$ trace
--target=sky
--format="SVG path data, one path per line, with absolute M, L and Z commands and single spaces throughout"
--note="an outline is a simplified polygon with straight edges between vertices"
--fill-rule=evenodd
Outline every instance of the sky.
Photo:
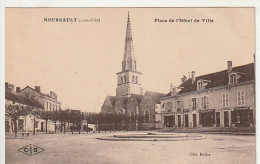
M 169 93 L 170 85 L 179 86 L 183 75 L 189 76 L 189 72 L 195 71 L 198 76 L 227 69 L 227 61 L 231 60 L 234 67 L 254 62 L 255 44 L 255 8 L 6 8 L 5 42 L 5 67 L 6 77 L 5 81 L 13 84 L 17 87 L 23 88 L 28 85 L 32 87 L 36 85 L 40 86 L 43 93 L 55 92 L 62 104 L 62 109 L 71 108 L 91 112 L 100 112 L 106 95 L 115 95 L 117 84 L 116 73 L 121 71 L 121 64 L 123 57 L 127 18 L 128 10 L 130 13 L 134 50 L 137 63 L 137 71 L 142 72 L 142 89 L 150 91 Z M 99 19 L 101 22 L 76 22 L 72 23 L 62 22 L 43 22 L 44 18 L 58 18 Z M 170 19 L 192 19 L 192 22 L 169 22 Z M 215 22 L 203 23 L 201 19 L 211 19 Z M 155 19 L 168 20 L 167 22 L 155 22 Z M 197 19 L 201 22 L 193 22 Z

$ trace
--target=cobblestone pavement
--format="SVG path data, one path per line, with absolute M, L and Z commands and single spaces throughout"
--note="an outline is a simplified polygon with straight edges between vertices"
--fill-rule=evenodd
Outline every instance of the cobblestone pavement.
M 95 138 L 102 136 L 125 133 L 127 132 L 103 132 L 101 133 L 90 133 L 76 134 L 66 133 L 65 135 L 60 133 L 54 134 L 38 134 L 34 136 L 14 138 L 12 137 L 6 137 L 6 158 L 5 160 L 7 164 L 16 163 L 46 164 L 57 163 L 96 164 L 137 163 L 147 164 L 178 163 L 208 163 L 212 164 L 215 163 L 223 163 L 227 164 L 236 163 L 255 163 L 255 157 L 256 153 L 255 148 L 255 144 L 256 140 L 255 136 L 247 135 L 243 136 L 239 135 L 209 134 L 202 134 L 207 138 L 202 140 L 178 141 L 110 141 L 98 140 Z M 29 156 L 18 151 L 18 149 L 30 144 L 32 144 L 40 147 L 44 149 L 44 152 L 31 156 Z

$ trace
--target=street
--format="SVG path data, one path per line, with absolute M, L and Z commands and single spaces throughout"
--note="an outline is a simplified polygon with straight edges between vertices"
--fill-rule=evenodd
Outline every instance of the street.
M 101 164 L 105 163 L 111 164 L 120 163 L 150 163 L 154 164 L 167 163 L 225 163 L 255 163 L 255 144 L 256 140 L 255 136 L 249 135 L 236 135 L 214 134 L 202 134 L 207 138 L 201 140 L 179 141 L 109 141 L 95 139 L 98 137 L 116 134 L 131 133 L 138 133 L 136 132 L 102 132 L 100 133 L 73 133 L 75 134 L 68 133 L 64 134 L 60 133 L 54 134 L 38 134 L 34 136 L 19 138 L 6 137 L 6 158 L 5 160 L 7 164 L 16 163 L 29 163 L 33 164 L 42 163 L 80 163 Z M 30 144 L 33 144 L 45 150 L 43 152 L 32 156 L 27 155 L 18 151 L 18 149 Z

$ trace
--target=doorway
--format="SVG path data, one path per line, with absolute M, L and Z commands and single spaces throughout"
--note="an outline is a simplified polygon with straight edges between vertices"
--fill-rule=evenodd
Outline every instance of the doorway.
M 43 130 L 44 122 L 41 122 L 41 132 L 43 132 Z
M 193 127 L 197 127 L 197 123 L 196 114 L 193 114 Z
M 188 127 L 189 120 L 188 119 L 188 114 L 185 114 L 185 127 Z
M 181 115 L 178 115 L 178 127 L 181 127 Z
M 220 127 L 220 112 L 216 112 L 216 127 Z
M 228 111 L 224 111 L 224 127 L 229 127 L 229 116 Z

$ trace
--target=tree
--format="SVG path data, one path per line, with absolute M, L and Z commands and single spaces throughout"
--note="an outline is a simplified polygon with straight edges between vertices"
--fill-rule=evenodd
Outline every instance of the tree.
M 15 137 L 17 137 L 17 123 L 18 119 L 22 116 L 24 116 L 31 112 L 32 108 L 33 107 L 27 106 L 11 105 L 5 105 L 6 113 L 6 114 L 10 116 L 10 117 L 14 122 L 15 128 L 14 126 L 15 132 Z
M 59 110 L 59 115 L 58 119 L 61 123 L 61 133 L 62 131 L 63 126 L 64 128 L 64 134 L 66 132 L 65 127 L 65 123 L 67 120 L 67 115 L 66 111 L 62 110 Z
M 57 124 L 58 119 L 59 121 L 60 114 L 60 110 L 56 110 L 51 113 L 51 118 L 55 123 L 55 134 L 56 132 L 57 127 L 56 129 L 57 125 L 56 127 Z
M 46 133 L 47 135 L 47 130 L 48 120 L 52 119 L 51 118 L 51 113 L 52 112 L 43 110 L 41 111 L 40 112 L 40 117 L 46 121 Z
M 40 110 L 39 108 L 33 108 L 35 109 L 31 110 L 31 113 L 34 117 L 33 132 L 33 135 L 35 135 L 35 124 L 36 120 L 35 122 L 35 117 L 38 117 L 39 116 L 41 111 Z

